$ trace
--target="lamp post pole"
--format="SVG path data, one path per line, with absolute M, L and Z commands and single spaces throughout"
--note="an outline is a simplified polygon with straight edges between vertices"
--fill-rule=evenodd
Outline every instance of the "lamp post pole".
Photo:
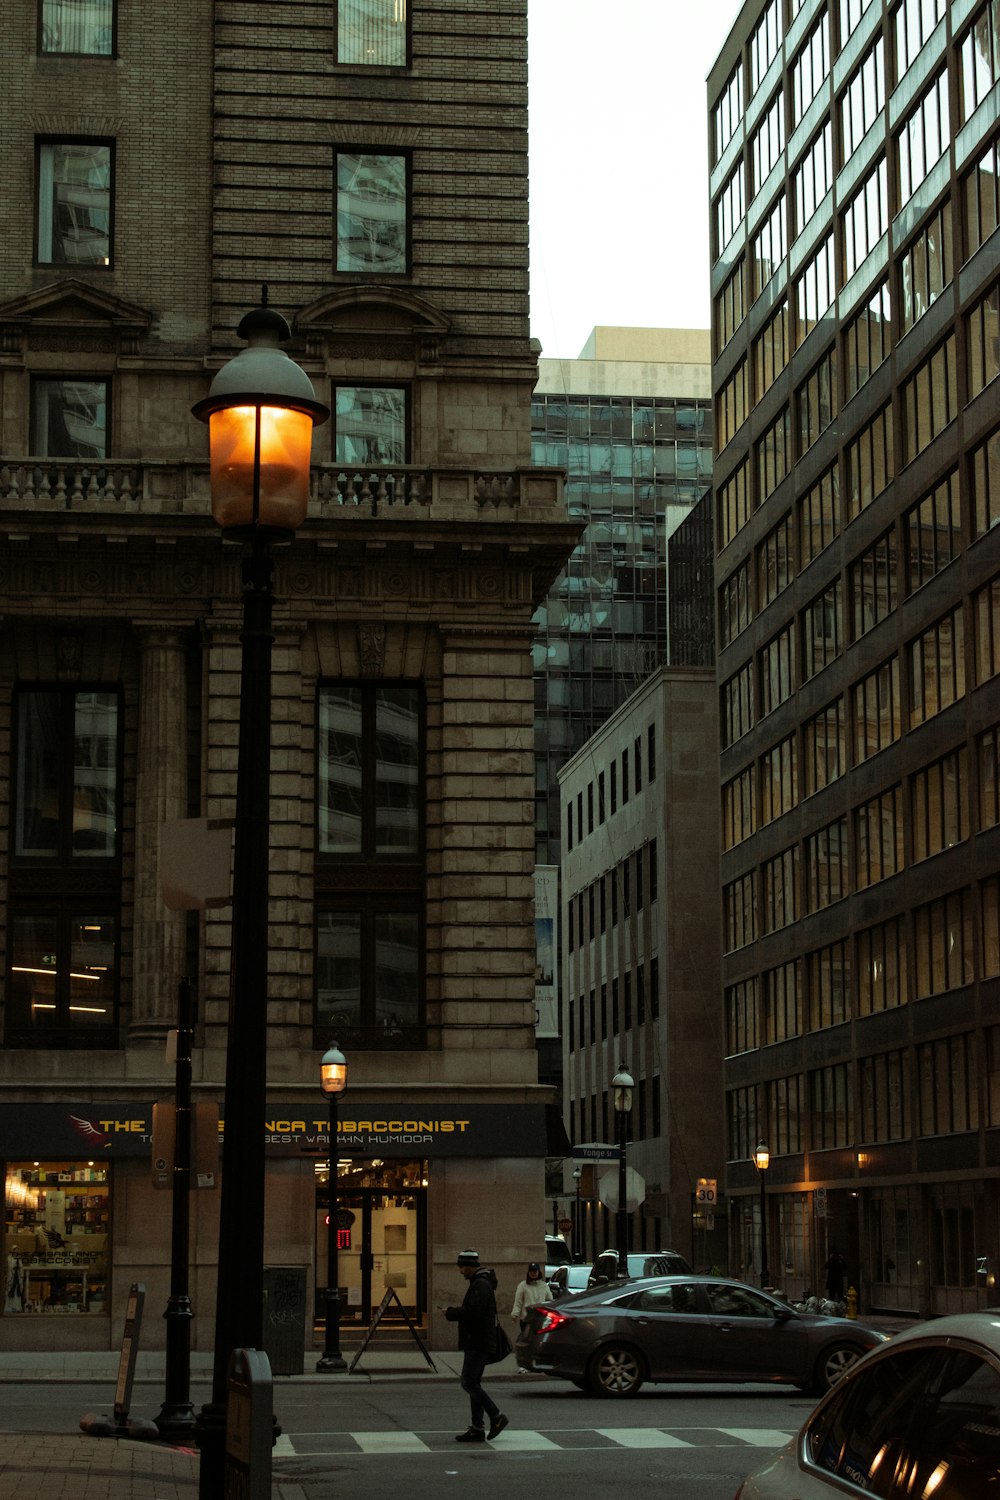
M 166 1323 L 165 1380 L 164 1400 L 155 1422 L 162 1437 L 174 1442 L 190 1440 L 195 1424 L 195 1413 L 190 1398 L 190 1332 L 193 1315 L 189 1291 L 189 1246 L 192 1109 L 191 1101 L 193 1002 L 192 981 L 184 977 L 179 984 L 177 1043 L 175 1071 L 175 1131 L 172 1182 L 171 1275 L 170 1294 L 164 1316 Z
M 347 1061 L 334 1042 L 324 1055 L 321 1065 L 321 1084 L 324 1095 L 328 1098 L 330 1111 L 329 1132 L 327 1253 L 327 1280 L 325 1298 L 325 1335 L 324 1350 L 316 1366 L 317 1373 L 344 1371 L 347 1367 L 340 1348 L 340 1297 L 338 1251 L 338 1144 L 338 1101 L 347 1084 Z
M 618 1122 L 618 1147 L 619 1157 L 618 1206 L 616 1220 L 616 1238 L 619 1268 L 620 1272 L 627 1270 L 628 1235 L 628 1216 L 626 1210 L 626 1154 L 628 1119 L 632 1105 L 634 1081 L 623 1061 L 611 1082 L 614 1109 Z
M 575 1208 L 574 1259 L 578 1258 L 583 1261 L 586 1257 L 582 1217 L 581 1190 L 582 1168 L 578 1166 L 574 1169 L 573 1174 L 575 1185 Z
M 272 541 L 288 538 L 304 517 L 308 492 L 312 426 L 330 414 L 317 400 L 307 375 L 277 347 L 292 336 L 284 319 L 267 307 L 264 287 L 261 307 L 244 317 L 237 332 L 249 345 L 217 372 L 207 398 L 192 409 L 210 428 L 213 514 L 230 538 L 243 543 L 240 713 L 234 840 L 232 940 L 226 1062 L 216 1313 L 212 1397 L 199 1416 L 200 1500 L 218 1500 L 225 1490 L 225 1425 L 230 1357 L 235 1348 L 261 1349 L 263 1338 L 264 1150 L 267 1066 L 269 801 L 273 584 Z
M 768 1261 L 765 1181 L 769 1163 L 769 1149 L 764 1141 L 760 1141 L 755 1149 L 754 1160 L 759 1176 L 760 1250 L 760 1271 L 762 1288 L 766 1288 L 770 1282 Z

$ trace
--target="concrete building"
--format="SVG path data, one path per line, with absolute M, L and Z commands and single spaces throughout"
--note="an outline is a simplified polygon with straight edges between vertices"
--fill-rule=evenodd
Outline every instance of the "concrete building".
M 864 1307 L 938 1313 L 995 1302 L 1000 1236 L 1000 459 L 998 306 L 1000 59 L 997 6 L 964 0 L 747 0 L 709 78 L 721 773 L 728 1189 L 732 1210 L 731 1264 L 760 1274 L 759 1180 L 750 1156 L 761 1139 L 770 1149 L 765 1208 L 770 1277 L 793 1293 L 821 1288 L 829 1249 L 841 1249 Z
M 547 1090 L 539 1088 L 533 1030 L 532 617 L 580 532 L 563 509 L 561 474 L 531 468 L 531 403 L 538 356 L 527 335 L 526 0 L 427 10 L 373 0 L 338 6 L 183 0 L 170 8 L 44 0 L 3 11 L 1 188 L 10 226 L 0 281 L 0 576 L 0 783 L 4 787 L 0 860 L 0 1152 L 6 1173 L 4 1347 L 108 1348 L 117 1337 L 130 1282 L 147 1285 L 147 1345 L 161 1341 L 170 1245 L 168 1203 L 151 1185 L 151 1106 L 173 1092 L 164 1046 L 184 974 L 196 978 L 195 1102 L 221 1102 L 228 1009 L 231 907 L 189 916 L 166 908 L 157 884 L 160 831 L 165 819 L 233 817 L 239 693 L 239 557 L 209 517 L 206 435 L 189 410 L 237 347 L 233 329 L 265 284 L 294 329 L 291 350 L 334 415 L 316 434 L 308 519 L 278 562 L 270 814 L 267 1264 L 302 1269 L 311 1298 L 325 1266 L 328 1139 L 318 1060 L 335 1038 L 350 1062 L 337 1149 L 345 1319 L 361 1326 L 389 1286 L 435 1338 L 434 1303 L 454 1299 L 456 1250 L 472 1243 L 499 1268 L 502 1300 L 542 1245 Z M 200 1191 L 193 1205 L 194 1346 L 211 1347 L 218 1195 Z
M 564 767 L 559 780 L 564 846 L 561 870 L 563 919 L 562 978 L 564 1113 L 572 1141 L 616 1145 L 620 1134 L 609 1092 L 611 1080 L 623 1060 L 637 1083 L 627 1127 L 627 1163 L 645 1182 L 645 1200 L 629 1227 L 631 1248 L 678 1250 L 699 1266 L 725 1263 L 724 1206 L 716 1219 L 696 1206 L 698 1179 L 722 1183 L 724 1134 L 719 1085 L 723 1041 L 718 1002 L 718 787 L 713 748 L 717 742 L 717 696 L 713 669 L 661 667 L 621 706 Z M 618 1171 L 613 1159 L 585 1168 L 576 1248 L 595 1254 L 615 1241 Z M 600 1201 L 600 1173 L 610 1171 L 612 1192 Z

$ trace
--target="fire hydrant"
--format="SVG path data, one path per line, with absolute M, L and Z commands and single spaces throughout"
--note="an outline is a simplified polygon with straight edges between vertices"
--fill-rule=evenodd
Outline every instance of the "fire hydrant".
M 848 1288 L 846 1295 L 846 1312 L 845 1316 L 849 1319 L 856 1320 L 858 1315 L 858 1292 L 853 1286 Z

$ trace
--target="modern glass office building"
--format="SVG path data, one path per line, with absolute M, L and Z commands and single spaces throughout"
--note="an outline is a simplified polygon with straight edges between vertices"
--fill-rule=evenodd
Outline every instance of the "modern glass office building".
M 578 360 L 542 360 L 532 408 L 532 461 L 565 469 L 567 510 L 588 524 L 575 551 L 535 617 L 539 630 L 534 649 L 536 853 L 538 864 L 558 864 L 560 849 L 558 770 L 668 656 L 667 550 L 669 537 L 711 486 L 712 408 L 709 391 L 709 347 L 707 334 L 689 331 L 598 328 Z
M 725 1081 L 732 1263 L 758 1276 L 765 1229 L 771 1279 L 795 1294 L 820 1289 L 829 1249 L 842 1249 L 863 1306 L 937 1313 L 995 1302 L 1000 1236 L 1000 242 L 1000 5 L 979 0 L 748 0 L 709 77 L 718 636 L 723 844 L 723 997 L 727 1029 Z M 770 1148 L 764 1195 L 751 1158 L 758 1141 Z

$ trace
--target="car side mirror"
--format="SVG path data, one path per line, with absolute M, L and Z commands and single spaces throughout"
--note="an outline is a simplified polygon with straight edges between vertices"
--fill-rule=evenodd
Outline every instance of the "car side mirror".
M 774 1318 L 776 1322 L 782 1324 L 790 1320 L 794 1315 L 792 1309 L 787 1307 L 776 1307 L 774 1310 Z

